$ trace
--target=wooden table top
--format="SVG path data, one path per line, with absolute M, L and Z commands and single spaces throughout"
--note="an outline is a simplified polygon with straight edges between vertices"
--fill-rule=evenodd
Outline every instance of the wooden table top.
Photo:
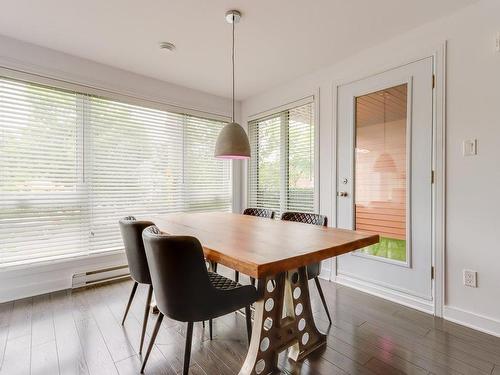
M 348 230 L 325 227 L 295 222 L 284 221 L 230 213 L 216 212 L 209 213 L 177 213 L 161 215 L 154 215 L 143 218 L 153 222 L 162 232 L 174 235 L 187 235 L 197 237 L 204 248 L 206 258 L 258 279 L 350 252 L 378 242 L 379 236 Z

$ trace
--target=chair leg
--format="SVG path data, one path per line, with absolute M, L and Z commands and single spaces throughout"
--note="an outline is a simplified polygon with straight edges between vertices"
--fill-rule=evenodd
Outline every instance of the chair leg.
M 193 322 L 188 322 L 188 325 L 186 335 L 185 351 L 184 356 L 184 360 L 183 375 L 188 375 L 189 369 L 191 351 L 191 347 L 193 330 Z
M 248 341 L 249 343 L 250 344 L 252 332 L 251 311 L 250 306 L 246 306 L 245 309 L 246 324 L 247 330 Z
M 136 282 L 134 282 L 130 296 L 125 311 L 121 324 L 123 326 L 133 299 L 137 289 L 138 283 Z
M 152 313 L 156 315 L 157 313 L 158 315 L 159 311 L 154 294 L 151 301 L 151 303 Z
M 143 373 L 148 359 L 150 355 L 150 353 L 154 345 L 154 343 L 163 319 L 163 314 L 160 312 L 157 319 L 155 326 L 153 330 L 149 345 L 140 370 L 140 373 Z
M 141 335 L 139 353 L 141 355 L 142 351 L 144 340 L 149 314 L 152 296 L 153 294 L 153 289 L 152 285 L 150 285 L 148 291 L 148 292 L 144 314 L 143 325 Z
M 211 341 L 213 338 L 213 323 L 212 319 L 209 319 L 209 335 Z
M 239 282 L 239 271 L 236 271 L 236 269 L 234 274 L 235 276 L 235 281 L 238 282 Z
M 332 322 L 328 307 L 322 290 L 318 277 L 315 277 L 314 279 L 321 299 L 329 321 L 330 323 L 331 325 L 332 323 Z

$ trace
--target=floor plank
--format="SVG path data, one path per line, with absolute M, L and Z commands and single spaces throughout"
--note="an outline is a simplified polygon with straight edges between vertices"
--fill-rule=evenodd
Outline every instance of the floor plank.
M 22 335 L 22 336 L 8 340 L 5 350 L 5 357 L 0 372 L 1 375 L 24 375 L 30 373 L 31 357 L 31 339 L 30 335 Z
M 97 324 L 93 318 L 89 307 L 84 299 L 84 292 L 80 291 L 73 296 L 73 314 L 78 334 L 85 359 L 88 367 L 91 374 L 118 374 L 114 362 L 105 342 L 102 334 Z
M 50 295 L 48 294 L 33 297 L 32 320 L 31 334 L 32 338 L 32 347 L 52 341 L 55 341 L 55 336 L 53 320 L 52 307 Z
M 51 341 L 46 341 L 31 348 L 32 353 L 31 358 L 31 374 L 34 375 L 59 374 L 59 365 L 56 344 L 55 339 Z
M 32 304 L 33 298 L 24 298 L 26 299 L 16 300 L 14 303 L 11 315 L 9 327 L 8 340 L 12 340 L 26 335 L 31 335 Z
M 428 361 L 432 361 L 451 370 L 464 374 L 471 374 L 482 375 L 489 374 L 466 363 L 451 357 L 446 354 L 434 350 L 420 343 L 412 337 L 405 336 L 396 330 L 392 330 L 388 327 L 378 327 L 371 323 L 366 323 L 359 328 L 359 330 L 369 335 L 377 336 L 379 340 L 381 340 L 389 345 L 391 345 L 406 349 L 413 354 L 423 358 Z
M 15 302 L 11 301 L 10 302 L 0 303 L 0 328 L 8 326 L 10 324 L 10 320 L 11 314 L 13 307 L 14 303 Z
M 58 353 L 59 367 L 61 375 L 88 375 L 89 373 L 83 350 L 73 316 L 72 311 L 72 304 L 71 295 L 66 291 L 53 293 L 51 296 L 51 302 L 53 306 L 53 314 L 57 353 Z
M 14 303 L 12 301 L 10 302 L 0 304 L 0 368 L 1 370 L 4 357 L 6 345 L 8 337 L 11 314 L 13 307 Z
M 175 375 L 176 373 L 174 369 L 170 365 L 168 361 L 162 354 L 159 349 L 155 346 L 151 352 L 147 365 L 145 369 L 144 374 L 157 375 Z M 120 375 L 135 375 L 139 374 L 142 362 L 142 357 L 138 355 L 134 355 L 134 356 L 127 358 L 116 363 L 116 366 Z
M 285 350 L 278 358 L 282 373 L 308 375 L 353 374 L 399 374 L 422 375 L 434 374 L 481 375 L 500 375 L 500 339 L 348 288 L 321 281 L 333 321 L 330 325 L 314 284 L 311 284 L 311 302 L 317 327 L 327 334 L 327 345 L 299 363 L 289 359 Z M 147 286 L 139 287 L 125 324 L 120 324 L 132 284 L 129 280 L 117 283 L 80 290 L 63 291 L 7 303 L 0 304 L 0 375 L 40 374 L 87 375 L 113 374 L 126 375 L 139 374 L 142 358 L 138 353 Z M 207 375 L 217 374 L 232 375 L 239 371 L 247 353 L 248 345 L 244 317 L 240 314 L 232 313 L 214 320 L 214 341 L 208 338 L 208 328 L 199 323 L 194 325 L 190 374 Z M 186 328 L 186 324 L 165 318 L 152 351 L 145 374 L 173 375 L 182 372 Z M 145 341 L 146 348 L 157 316 L 150 313 Z
M 95 289 L 96 288 L 90 288 L 86 294 L 86 298 L 91 310 L 92 314 L 101 334 L 112 357 L 114 362 L 117 362 L 130 357 L 137 353 L 129 341 L 126 331 L 122 329 L 121 324 L 117 322 L 111 311 Z
M 382 375 L 401 375 L 406 373 L 402 371 L 401 371 L 374 357 L 373 357 L 365 364 L 367 368 L 368 368 L 374 373 Z

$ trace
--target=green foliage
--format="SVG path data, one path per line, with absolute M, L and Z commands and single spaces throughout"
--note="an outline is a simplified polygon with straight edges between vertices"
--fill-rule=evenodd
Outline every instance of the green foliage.
M 363 253 L 393 260 L 396 260 L 406 262 L 406 241 L 404 240 L 394 239 L 385 237 L 381 237 L 379 243 L 364 248 L 359 251 L 363 252 Z

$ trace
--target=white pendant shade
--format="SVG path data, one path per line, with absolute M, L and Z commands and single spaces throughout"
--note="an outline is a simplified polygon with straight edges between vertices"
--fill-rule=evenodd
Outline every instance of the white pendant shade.
M 246 159 L 250 158 L 250 146 L 247 134 L 243 128 L 238 123 L 232 122 L 224 126 L 224 127 L 220 132 L 217 139 L 215 149 L 215 157 L 225 159 Z

